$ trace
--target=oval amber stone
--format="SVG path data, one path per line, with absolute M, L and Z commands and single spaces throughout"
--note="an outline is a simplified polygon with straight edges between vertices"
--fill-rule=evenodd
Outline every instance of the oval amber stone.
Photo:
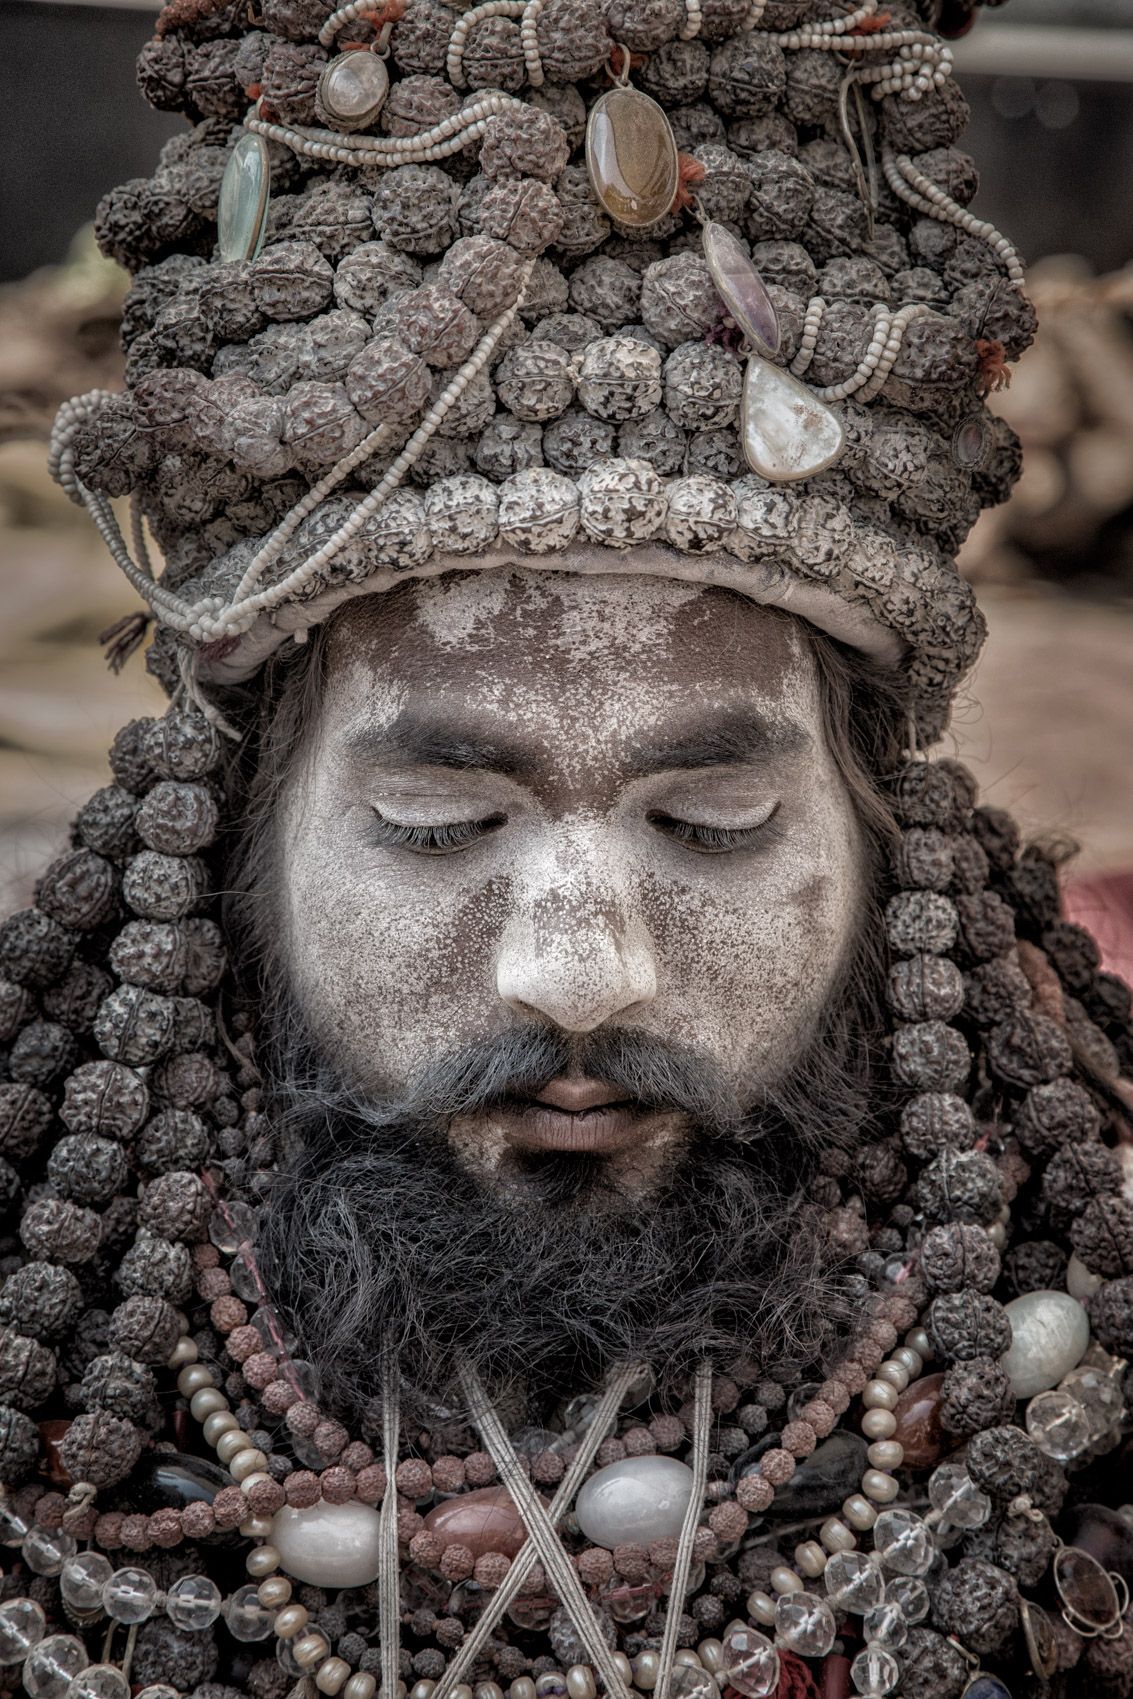
M 670 211 L 679 185 L 678 153 L 671 126 L 662 108 L 648 96 L 629 87 L 613 89 L 601 97 L 591 110 L 586 130 L 586 162 L 592 185 L 603 208 L 621 225 L 643 228 L 654 224 Z
M 904 1452 L 903 1467 L 914 1469 L 928 1468 L 935 1464 L 951 1443 L 941 1428 L 939 1412 L 943 1374 L 932 1374 L 914 1381 L 899 1395 L 893 1412 L 897 1426 L 892 1438 L 902 1445 Z
M 424 1529 L 438 1535 L 446 1545 L 466 1546 L 477 1557 L 489 1552 L 499 1552 L 513 1558 L 525 1543 L 527 1530 L 507 1488 L 500 1486 L 470 1491 L 444 1501 L 430 1510 L 424 1520 Z

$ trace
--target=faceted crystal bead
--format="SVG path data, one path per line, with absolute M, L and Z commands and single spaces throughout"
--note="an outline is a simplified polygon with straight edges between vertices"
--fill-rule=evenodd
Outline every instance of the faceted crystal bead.
M 263 1290 L 254 1261 L 248 1253 L 242 1252 L 234 1256 L 229 1266 L 229 1274 L 234 1293 L 241 1299 L 258 1305 L 263 1294 Z
M 583 1535 L 595 1545 L 610 1550 L 621 1543 L 638 1543 L 648 1546 L 652 1541 L 676 1536 L 680 1531 L 693 1489 L 693 1475 L 688 1466 L 675 1458 L 657 1455 L 627 1458 L 598 1470 L 585 1482 L 576 1499 L 575 1514 Z
M 265 1639 L 271 1633 L 274 1622 L 274 1612 L 261 1604 L 257 1596 L 257 1588 L 250 1584 L 240 1588 L 229 1597 L 224 1613 L 227 1626 L 234 1638 L 243 1642 L 253 1642 Z
M 1071 1625 L 1097 1633 L 1105 1632 L 1119 1620 L 1121 1612 L 1117 1591 L 1109 1575 L 1093 1557 L 1075 1547 L 1063 1546 L 1055 1554 L 1053 1572 L 1056 1588 L 1067 1610 L 1076 1621 Z
M 283 1351 L 290 1356 L 298 1347 L 298 1337 L 285 1326 L 275 1310 L 266 1304 L 254 1310 L 249 1319 L 250 1323 L 260 1334 L 266 1348 L 275 1351 Z M 294 1360 L 288 1365 L 295 1375 L 297 1384 L 306 1396 L 313 1396 L 315 1389 L 315 1375 L 312 1365 L 304 1363 L 300 1367 Z M 308 1372 L 306 1382 L 302 1372 L 303 1368 Z
M 823 1657 L 830 1649 L 836 1636 L 836 1623 L 834 1615 L 826 1601 L 804 1590 L 790 1592 L 780 1596 L 776 1604 L 775 1625 L 777 1634 L 790 1649 L 804 1657 Z
M 913 1625 L 922 1621 L 929 1614 L 930 1600 L 927 1588 L 920 1579 L 898 1575 L 887 1580 L 886 1601 L 899 1607 L 908 1624 Z
M 851 1679 L 857 1691 L 871 1699 L 890 1693 L 899 1681 L 900 1669 L 896 1658 L 888 1651 L 876 1645 L 869 1645 L 855 1657 L 851 1666 Z
M 931 1534 L 922 1518 L 911 1512 L 900 1508 L 882 1511 L 873 1528 L 874 1548 L 886 1570 L 898 1575 L 919 1576 L 926 1574 L 933 1562 L 934 1550 Z
M 377 117 L 388 93 L 389 77 L 382 59 L 372 52 L 354 50 L 342 53 L 330 61 L 321 74 L 318 87 L 318 99 L 327 116 L 336 127 L 348 132 L 364 128 Z
M 790 482 L 809 478 L 836 463 L 843 451 L 845 439 L 842 424 L 832 410 L 791 373 L 753 354 L 747 361 L 742 391 L 741 428 L 744 451 L 751 469 L 772 482 Z
M 517 1429 L 510 1434 L 511 1443 L 518 1455 L 532 1458 L 549 1449 L 558 1436 L 548 1430 L 538 1426 L 529 1425 Z
M 210 1217 L 208 1229 L 210 1240 L 222 1254 L 231 1255 L 253 1241 L 256 1227 L 256 1212 L 247 1204 L 237 1201 L 226 1202 L 224 1209 L 214 1209 Z
M 201 1574 L 190 1574 L 175 1582 L 167 1594 L 165 1609 L 168 1616 L 177 1628 L 190 1631 L 198 1631 L 210 1627 L 219 1617 L 222 1606 L 222 1597 L 219 1587 L 208 1577 Z
M 655 1593 L 651 1585 L 632 1586 L 616 1578 L 604 1585 L 600 1594 L 603 1604 L 615 1622 L 624 1625 L 640 1621 L 649 1614 L 655 1602 Z
M 1091 1442 L 1101 1438 L 1124 1416 L 1124 1403 L 1121 1387 L 1120 1372 L 1110 1372 L 1100 1365 L 1084 1364 L 1072 1370 L 1062 1379 L 1058 1390 L 1069 1395 L 1082 1405 L 1087 1414 Z
M 580 1394 L 568 1401 L 562 1411 L 563 1429 L 584 1431 L 590 1426 L 599 1407 L 600 1400 L 592 1394 Z
M 263 138 L 252 133 L 245 133 L 232 150 L 221 181 L 218 204 L 218 254 L 223 262 L 241 262 L 253 260 L 261 249 L 266 229 L 270 181 L 270 160 L 267 145 Z M 236 1233 L 228 1227 L 219 1211 L 214 1211 L 210 1236 L 219 1249 L 229 1255 L 252 1237 L 251 1233 Z M 237 1203 L 228 1204 L 226 1213 L 235 1217 L 240 1210 L 252 1215 L 248 1206 Z
M 90 1656 L 83 1642 L 74 1635 L 55 1634 L 42 1639 L 25 1660 L 22 1674 L 23 1684 L 31 1699 L 63 1699 L 73 1678 L 89 1665 Z
M 1091 1439 L 1090 1420 L 1085 1407 L 1066 1391 L 1053 1390 L 1038 1394 L 1028 1402 L 1025 1418 L 1027 1431 L 1038 1448 L 1059 1463 L 1069 1462 L 1087 1448 Z
M 650 97 L 631 87 L 618 87 L 603 95 L 594 105 L 587 121 L 585 155 L 591 182 L 600 204 L 619 224 L 646 229 L 670 212 L 679 184 L 679 160 L 673 132 L 663 109 Z
M 130 1691 L 129 1684 L 118 1667 L 108 1664 L 92 1664 L 73 1678 L 66 1692 L 65 1699 L 129 1699 Z
M 899 1605 L 887 1600 L 869 1611 L 863 1619 L 863 1634 L 867 1642 L 879 1645 L 890 1650 L 898 1650 L 906 1641 L 908 1634 L 908 1620 Z
M 880 1566 L 875 1558 L 855 1551 L 833 1553 L 824 1571 L 824 1579 L 829 1600 L 836 1611 L 863 1615 L 882 1602 L 885 1592 L 885 1583 Z
M 77 1541 L 70 1535 L 61 1531 L 52 1532 L 39 1527 L 33 1527 L 23 1542 L 22 1553 L 23 1560 L 32 1571 L 43 1576 L 53 1577 L 60 1574 L 66 1561 L 77 1553 Z
M 930 1502 L 946 1521 L 956 1527 L 970 1530 L 983 1526 L 991 1512 L 991 1499 L 974 1484 L 965 1467 L 947 1462 L 935 1470 L 928 1483 Z
M 133 1566 L 117 1569 L 103 1588 L 103 1606 L 109 1616 L 124 1624 L 140 1623 L 152 1615 L 156 1607 L 158 1590 L 155 1578 L 146 1570 Z
M 10 1504 L 0 1501 L 0 1545 L 11 1547 L 20 1547 L 29 1529 L 29 1523 L 12 1508 Z
M 60 1587 L 64 1602 L 80 1616 L 101 1614 L 103 1589 L 113 1572 L 113 1568 L 106 1556 L 94 1551 L 87 1551 L 67 1559 L 60 1574 Z
M 0 1667 L 21 1664 L 34 1646 L 43 1638 L 46 1624 L 45 1614 L 38 1603 L 29 1598 L 19 1597 L 0 1606 Z
M 725 226 L 709 220 L 702 229 L 702 247 L 714 284 L 729 313 L 755 350 L 762 355 L 772 357 L 777 353 L 780 340 L 780 328 L 776 310 L 759 273 L 742 245 Z
M 714 1677 L 705 1668 L 679 1662 L 672 1670 L 669 1686 L 670 1699 L 720 1699 L 720 1689 Z
M 746 1699 L 764 1699 L 775 1692 L 780 1680 L 780 1660 L 772 1642 L 756 1629 L 741 1623 L 735 1623 L 727 1631 L 723 1640 L 723 1654 L 720 1677 L 725 1686 L 733 1688 Z
M 514 1625 L 526 1632 L 540 1633 L 546 1629 L 553 1611 L 553 1607 L 549 1600 L 535 1598 L 529 1599 L 519 1598 L 508 1608 L 507 1616 Z

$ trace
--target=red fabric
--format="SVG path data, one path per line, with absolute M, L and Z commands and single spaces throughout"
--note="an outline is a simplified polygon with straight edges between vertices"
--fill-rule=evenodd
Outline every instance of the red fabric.
M 803 1660 L 788 1650 L 780 1648 L 781 1675 L 773 1699 L 822 1699 L 809 1668 Z

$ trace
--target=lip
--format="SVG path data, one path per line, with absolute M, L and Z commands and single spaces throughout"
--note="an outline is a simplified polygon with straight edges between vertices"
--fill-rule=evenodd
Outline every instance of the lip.
M 638 1140 L 644 1115 L 618 1089 L 598 1080 L 563 1075 L 547 1083 L 534 1098 L 503 1110 L 501 1118 L 504 1134 L 512 1146 L 522 1150 L 601 1154 L 624 1149 Z

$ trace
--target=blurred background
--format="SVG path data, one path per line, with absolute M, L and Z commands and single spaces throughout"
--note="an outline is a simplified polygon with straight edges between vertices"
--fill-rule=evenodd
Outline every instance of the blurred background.
M 1097 931 L 1109 966 L 1133 978 L 1133 275 L 1133 0 L 1014 0 L 1006 10 L 987 8 L 954 53 L 974 117 L 965 141 L 983 177 L 976 210 L 1006 232 L 1029 261 L 1029 289 L 1039 309 L 1039 337 L 993 405 L 1009 419 L 1027 448 L 1024 475 L 1010 504 L 985 515 L 966 548 L 962 568 L 978 586 L 992 633 L 949 738 L 976 771 L 987 799 L 1013 809 L 1028 832 L 1076 840 L 1069 898 L 1075 915 Z M 6 131 L 0 161 L 0 565 L 5 589 L 0 634 L 0 912 L 27 899 L 37 869 L 91 789 L 105 781 L 104 750 L 121 722 L 161 705 L 137 655 L 118 678 L 105 668 L 97 634 L 136 604 L 85 518 L 51 485 L 44 467 L 46 434 L 57 404 L 71 393 L 121 382 L 116 324 L 126 276 L 97 255 L 88 227 L 97 199 L 114 184 L 152 171 L 158 148 L 182 121 L 150 110 L 135 89 L 133 64 L 159 8 L 133 0 L 98 4 L 0 0 L 0 104 Z

